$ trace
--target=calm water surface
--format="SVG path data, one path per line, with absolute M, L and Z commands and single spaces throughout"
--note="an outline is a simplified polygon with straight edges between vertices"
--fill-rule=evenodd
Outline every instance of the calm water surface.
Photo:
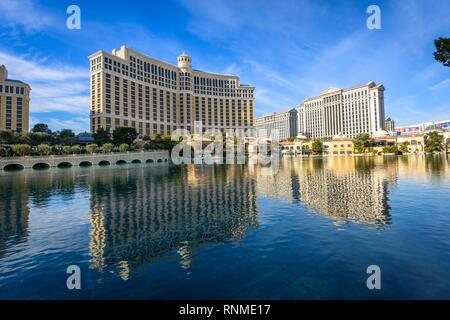
M 266 176 L 260 167 L 248 165 L 194 166 L 127 165 L 123 166 L 59 169 L 0 173 L 0 299 L 97 299 L 101 298 L 158 299 L 197 298 L 232 299 L 308 299 L 359 298 L 363 299 L 422 298 L 450 298 L 450 156 L 407 156 L 399 158 L 377 157 L 370 158 L 336 157 L 325 159 L 282 159 L 280 171 L 274 176 Z M 368 290 L 366 286 L 366 267 L 374 264 L 380 266 L 382 275 L 382 290 Z M 66 289 L 66 268 L 74 263 L 82 269 L 82 290 Z

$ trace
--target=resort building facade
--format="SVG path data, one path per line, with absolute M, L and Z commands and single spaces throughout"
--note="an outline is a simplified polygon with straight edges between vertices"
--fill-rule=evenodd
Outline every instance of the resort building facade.
M 119 127 L 134 127 L 140 134 L 152 136 L 159 134 L 169 134 L 176 129 L 186 129 L 192 133 L 194 129 L 194 122 L 201 121 L 203 129 L 218 129 L 224 132 L 228 129 L 249 129 L 254 126 L 255 98 L 254 93 L 255 87 L 242 85 L 238 76 L 209 73 L 192 69 L 192 59 L 184 53 L 178 57 L 178 65 L 173 65 L 142 54 L 123 45 L 119 50 L 114 49 L 111 54 L 103 51 L 99 51 L 89 56 L 90 64 L 90 106 L 91 132 L 96 132 L 99 128 L 112 129 Z
M 394 132 L 395 130 L 395 121 L 389 117 L 387 119 L 386 117 L 385 124 L 385 130 L 388 132 Z
M 261 117 L 257 117 L 255 122 L 256 132 L 259 138 L 261 134 L 275 139 L 282 140 L 287 139 L 292 137 L 296 137 L 298 130 L 298 119 L 297 110 L 294 108 L 284 112 L 277 112 L 266 115 Z
M 29 85 L 18 80 L 13 80 L 8 78 L 8 70 L 3 64 L 0 67 L 0 130 L 17 131 L 17 132 L 28 131 L 29 123 L 29 109 L 30 93 L 31 89 Z
M 299 135 L 304 135 L 310 138 L 315 138 L 332 137 L 336 135 L 343 135 L 351 138 L 361 133 L 367 133 L 371 134 L 377 131 L 384 130 L 385 124 L 384 99 L 384 89 L 383 85 L 378 85 L 374 82 L 345 89 L 335 88 L 330 88 L 319 96 L 306 99 L 298 108 L 298 118 Z

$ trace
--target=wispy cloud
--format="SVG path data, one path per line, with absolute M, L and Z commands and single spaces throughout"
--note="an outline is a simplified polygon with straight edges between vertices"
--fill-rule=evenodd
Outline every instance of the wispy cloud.
M 29 0 L 16 0 L 12 1 L 0 1 L 0 19 L 3 25 L 14 28 L 19 27 L 28 33 L 34 33 L 53 25 L 55 21 L 54 17 L 36 5 L 36 2 Z
M 31 58 L 24 56 L 16 56 L 0 50 L 0 63 L 7 65 L 10 79 L 17 79 L 28 83 L 31 87 L 31 93 L 30 112 L 64 112 L 74 114 L 89 114 L 89 85 L 88 70 L 63 64 L 43 64 L 42 61 L 36 61 Z

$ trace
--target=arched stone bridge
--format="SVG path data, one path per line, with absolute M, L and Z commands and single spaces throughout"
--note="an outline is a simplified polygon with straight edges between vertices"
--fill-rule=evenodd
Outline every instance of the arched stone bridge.
M 169 163 L 170 160 L 169 151 L 150 151 L 148 152 L 138 152 L 116 153 L 103 153 L 87 155 L 71 155 L 49 156 L 34 156 L 20 157 L 0 158 L 0 170 L 15 169 L 19 169 L 59 167 L 84 166 L 99 165 L 110 165 L 132 163 Z

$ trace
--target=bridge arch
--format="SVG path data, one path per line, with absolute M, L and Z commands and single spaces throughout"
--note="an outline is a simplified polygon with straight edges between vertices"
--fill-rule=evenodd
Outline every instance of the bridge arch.
M 58 163 L 57 167 L 60 168 L 69 168 L 73 166 L 73 164 L 72 163 L 67 161 L 63 161 L 63 162 Z
M 146 163 L 154 163 L 154 160 L 153 159 L 150 159 L 146 160 Z
M 137 159 L 135 159 L 130 162 L 133 164 L 137 164 L 141 163 L 141 160 Z
M 92 166 L 92 162 L 88 161 L 83 161 L 79 163 L 79 166 L 82 167 L 88 167 Z
M 115 164 L 118 165 L 122 165 L 128 163 L 124 160 L 117 160 Z
M 98 165 L 101 166 L 109 166 L 111 163 L 110 162 L 106 160 L 103 160 L 99 162 Z
M 39 162 L 35 163 L 32 167 L 33 169 L 38 170 L 48 169 L 50 168 L 50 164 L 49 164 L 45 162 Z
M 8 171 L 19 170 L 23 170 L 24 168 L 24 166 L 20 164 L 16 163 L 11 163 L 13 164 L 9 164 L 5 166 L 4 166 L 3 170 Z
M 162 163 L 162 159 L 158 159 L 157 161 L 158 163 Z

